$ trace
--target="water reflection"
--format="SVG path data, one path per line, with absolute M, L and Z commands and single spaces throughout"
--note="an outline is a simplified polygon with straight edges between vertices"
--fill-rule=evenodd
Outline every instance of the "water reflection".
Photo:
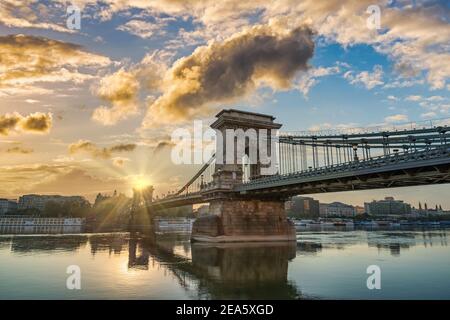
M 230 244 L 216 245 L 194 244 L 192 248 L 192 263 L 203 276 L 201 291 L 208 298 L 229 299 L 233 298 L 248 299 L 287 299 L 300 298 L 295 285 L 287 280 L 288 270 L 288 262 L 296 257 L 295 243 L 273 243 L 269 244 Z
M 354 245 L 365 244 L 370 248 L 376 248 L 380 252 L 385 251 L 389 252 L 392 256 L 400 256 L 401 252 L 416 246 L 431 247 L 434 245 L 439 245 L 444 247 L 448 246 L 448 229 L 416 230 L 412 230 L 406 231 L 394 231 L 390 230 L 371 232 L 363 231 L 341 232 L 337 231 L 319 232 L 306 232 L 300 233 L 297 237 L 297 255 L 313 255 L 319 253 L 325 249 L 333 249 L 344 250 Z
M 294 299 L 315 297 L 316 292 L 308 287 L 308 279 L 303 279 L 299 270 L 303 272 L 314 269 L 305 269 L 319 257 L 326 261 L 333 257 L 332 251 L 339 257 L 344 257 L 335 250 L 341 250 L 357 255 L 371 255 L 376 259 L 379 254 L 387 253 L 396 259 L 413 247 L 428 248 L 448 247 L 448 230 L 395 231 L 390 230 L 371 232 L 362 231 L 340 232 L 336 231 L 306 232 L 299 233 L 297 243 L 201 244 L 189 242 L 189 234 L 114 233 L 63 235 L 22 235 L 0 236 L 0 269 L 2 257 L 18 255 L 30 255 L 39 257 L 43 254 L 68 254 L 78 258 L 82 264 L 84 254 L 93 259 L 90 267 L 96 269 L 92 274 L 103 272 L 105 266 L 96 261 L 107 261 L 114 257 L 125 258 L 125 270 L 136 275 L 150 274 L 156 270 L 164 270 L 184 293 L 181 297 L 208 299 Z M 145 288 L 150 284 L 143 282 L 139 294 L 145 296 Z M 117 270 L 109 269 L 118 274 L 106 276 L 112 279 L 120 275 Z M 52 256 L 47 255 L 48 263 L 52 263 Z M 322 281 L 323 276 L 317 275 L 317 281 Z M 96 283 L 96 277 L 87 280 Z M 94 259 L 99 256 L 100 260 Z
M 12 226 L 0 225 L 0 235 L 3 234 L 71 234 L 80 233 L 84 231 L 84 228 L 81 226 Z

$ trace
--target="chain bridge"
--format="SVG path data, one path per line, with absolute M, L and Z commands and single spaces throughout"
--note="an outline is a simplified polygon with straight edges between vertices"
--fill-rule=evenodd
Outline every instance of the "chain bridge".
M 150 206 L 153 210 L 209 202 L 211 216 L 197 218 L 192 229 L 192 239 L 199 241 L 276 241 L 295 240 L 295 231 L 293 225 L 286 217 L 283 204 L 290 196 L 306 194 L 450 183 L 450 150 L 449 119 L 444 119 L 419 123 L 410 123 L 393 127 L 356 128 L 336 130 L 292 132 L 278 132 L 282 125 L 275 122 L 273 116 L 230 109 L 220 111 L 211 127 L 218 133 L 216 140 L 216 152 L 184 186 L 162 198 L 153 200 Z M 228 130 L 239 133 L 231 141 L 226 139 Z M 252 129 L 255 135 L 245 134 Z M 238 147 L 240 137 L 242 146 Z

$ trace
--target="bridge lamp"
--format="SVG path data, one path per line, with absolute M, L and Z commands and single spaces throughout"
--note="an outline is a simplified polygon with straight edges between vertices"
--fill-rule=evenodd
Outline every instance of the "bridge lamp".
M 354 161 L 359 161 L 357 153 L 358 148 L 356 144 L 355 144 L 351 146 L 353 147 L 352 148 L 354 152 Z

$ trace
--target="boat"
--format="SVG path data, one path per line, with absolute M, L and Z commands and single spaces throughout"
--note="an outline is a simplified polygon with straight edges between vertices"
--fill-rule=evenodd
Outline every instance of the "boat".
M 157 219 L 156 223 L 157 227 L 160 231 L 178 231 L 191 230 L 194 219 L 184 218 L 171 218 L 169 219 Z
M 28 227 L 51 226 L 72 226 L 79 227 L 85 225 L 85 218 L 66 218 L 48 217 L 30 216 L 12 215 L 10 216 L 6 215 L 0 217 L 0 226 L 19 226 Z
M 308 226 L 308 225 L 305 221 L 301 220 L 295 220 L 293 221 L 295 228 L 303 228 Z

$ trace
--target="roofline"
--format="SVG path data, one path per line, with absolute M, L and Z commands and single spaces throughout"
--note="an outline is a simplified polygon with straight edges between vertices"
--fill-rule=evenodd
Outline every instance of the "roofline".
M 217 118 L 221 116 L 223 113 L 228 112 L 236 112 L 250 115 L 267 117 L 272 119 L 273 120 L 277 119 L 274 116 L 265 114 L 252 112 L 239 110 L 235 109 L 222 109 L 216 116 Z

